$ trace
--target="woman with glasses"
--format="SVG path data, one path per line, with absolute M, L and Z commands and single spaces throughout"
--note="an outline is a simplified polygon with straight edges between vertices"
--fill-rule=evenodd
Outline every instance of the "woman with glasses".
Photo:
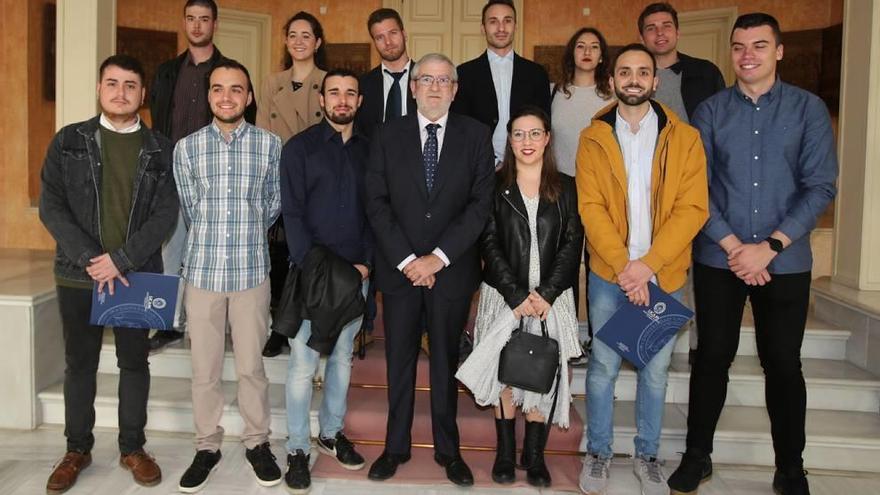
M 293 136 L 322 120 L 323 114 L 318 98 L 325 72 L 324 36 L 322 26 L 314 16 L 301 10 L 291 17 L 283 27 L 286 48 L 283 65 L 285 70 L 267 76 L 263 84 L 258 105 L 256 125 L 277 134 L 284 144 Z M 270 276 L 273 316 L 288 270 L 288 253 L 282 221 L 280 217 L 269 231 L 269 238 L 271 269 Z M 273 331 L 263 350 L 264 357 L 274 357 L 281 353 L 283 345 L 288 345 L 286 337 Z
M 529 484 L 540 487 L 550 486 L 551 478 L 544 460 L 544 448 L 551 424 L 568 428 L 570 399 L 567 360 L 582 353 L 577 338 L 578 327 L 572 290 L 583 241 L 583 232 L 577 209 L 575 182 L 572 178 L 558 172 L 552 148 L 549 117 L 544 110 L 534 106 L 523 106 L 512 115 L 507 126 L 508 134 L 505 156 L 497 173 L 492 212 L 480 240 L 484 266 L 484 282 L 481 286 L 475 332 L 475 348 L 456 376 L 474 392 L 478 403 L 495 405 L 497 449 L 491 476 L 496 483 L 511 483 L 515 481 L 515 408 L 521 409 L 526 419 L 521 464 L 526 470 Z M 550 337 L 558 341 L 560 349 L 559 363 L 561 369 L 558 393 L 541 394 L 507 386 L 498 381 L 498 363 L 500 352 L 520 318 L 529 318 L 523 330 L 540 334 L 541 319 L 545 322 Z M 556 402 L 555 413 L 548 419 L 555 396 Z

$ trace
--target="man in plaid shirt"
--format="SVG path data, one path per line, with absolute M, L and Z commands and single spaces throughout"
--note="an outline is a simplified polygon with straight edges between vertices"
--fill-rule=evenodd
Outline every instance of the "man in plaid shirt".
M 174 170 L 183 215 L 188 227 L 182 275 L 186 282 L 184 296 L 192 347 L 192 397 L 197 451 L 193 462 L 180 481 L 179 490 L 190 494 L 202 488 L 221 457 L 220 448 L 224 431 L 219 425 L 224 405 L 221 377 L 225 347 L 225 327 L 230 325 L 238 384 L 238 406 L 245 425 L 241 438 L 247 449 L 246 458 L 253 468 L 259 485 L 270 486 L 280 483 L 281 474 L 268 443 L 269 425 L 268 385 L 261 354 L 267 335 L 270 294 L 268 276 L 270 268 L 266 233 L 280 212 L 279 160 L 282 144 L 277 136 L 245 122 L 243 115 L 253 96 L 247 69 L 236 61 L 220 61 L 209 74 L 208 102 L 214 117 L 212 123 L 181 140 L 174 150 Z

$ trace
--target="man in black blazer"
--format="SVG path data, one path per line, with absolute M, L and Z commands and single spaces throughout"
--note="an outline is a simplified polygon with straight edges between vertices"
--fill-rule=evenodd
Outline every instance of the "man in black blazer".
M 459 90 L 451 108 L 453 112 L 470 116 L 489 126 L 493 131 L 492 139 L 496 165 L 503 159 L 507 136 L 506 127 L 509 116 L 521 106 L 527 104 L 539 106 L 550 115 L 550 85 L 547 72 L 541 65 L 521 57 L 512 50 L 516 24 L 516 10 L 511 0 L 491 0 L 483 7 L 481 29 L 487 40 L 487 51 L 478 57 L 459 66 Z
M 447 111 L 458 87 L 455 66 L 445 55 L 427 54 L 414 67 L 410 85 L 417 102 L 417 112 L 386 123 L 374 133 L 365 181 L 367 217 L 372 225 L 377 246 L 375 280 L 384 297 L 385 339 L 389 408 L 384 452 L 370 468 L 369 478 L 380 481 L 394 476 L 398 465 L 410 459 L 417 356 L 420 342 L 420 315 L 425 312 L 430 346 L 430 374 L 432 426 L 436 462 L 446 468 L 447 477 L 455 484 L 466 486 L 473 484 L 473 476 L 460 455 L 457 423 L 457 389 L 454 374 L 458 365 L 460 336 L 467 318 L 471 298 L 480 281 L 480 262 L 476 242 L 489 216 L 493 184 L 493 161 L 489 130 L 476 120 Z
M 408 56 L 406 46 L 407 37 L 399 13 L 391 8 L 380 8 L 371 13 L 367 22 L 368 31 L 381 60 L 380 64 L 359 78 L 359 83 L 363 97 L 363 103 L 356 116 L 356 123 L 360 131 L 367 136 L 371 135 L 375 129 L 386 121 L 398 117 L 411 114 L 416 111 L 416 103 L 409 89 L 409 77 L 414 63 Z

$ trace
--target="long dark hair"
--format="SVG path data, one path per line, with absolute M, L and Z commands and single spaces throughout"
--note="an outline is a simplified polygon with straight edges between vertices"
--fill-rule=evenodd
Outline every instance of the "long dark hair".
M 542 123 L 543 128 L 549 135 L 551 128 L 550 116 L 542 108 L 532 105 L 524 105 L 512 114 L 507 124 L 508 138 L 506 142 L 505 155 L 498 173 L 499 180 L 498 185 L 504 188 L 512 186 L 516 180 L 516 159 L 513 152 L 509 137 L 514 121 L 522 117 L 531 116 L 537 117 Z M 540 198 L 550 202 L 556 202 L 560 195 L 562 187 L 553 149 L 553 141 L 552 137 L 545 148 L 544 152 L 539 191 Z
M 294 22 L 298 20 L 306 20 L 310 25 L 316 40 L 321 40 L 321 44 L 317 48 L 314 58 L 315 65 L 320 69 L 326 70 L 326 43 L 322 26 L 316 17 L 309 13 L 304 11 L 299 11 L 290 18 L 285 24 L 283 28 L 283 33 L 286 40 L 290 26 Z M 286 47 L 286 42 L 283 63 L 284 70 L 290 69 L 293 64 L 293 59 Z
M 594 74 L 597 94 L 604 99 L 609 99 L 612 95 L 609 79 L 611 75 L 607 41 L 598 29 L 591 27 L 583 27 L 573 34 L 567 43 L 561 60 L 562 74 L 554 88 L 554 92 L 562 91 L 568 99 L 572 96 L 569 87 L 573 83 L 575 71 L 574 52 L 578 39 L 585 33 L 593 34 L 599 40 L 600 50 L 600 61 L 596 67 Z

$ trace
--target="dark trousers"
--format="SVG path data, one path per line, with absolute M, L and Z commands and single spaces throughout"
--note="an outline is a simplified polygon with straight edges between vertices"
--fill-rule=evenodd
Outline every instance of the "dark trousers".
M 459 456 L 459 434 L 456 421 L 457 409 L 457 383 L 454 376 L 458 366 L 460 337 L 467 319 L 471 298 L 446 299 L 435 291 L 424 288 L 410 288 L 399 294 L 383 293 L 386 357 L 389 409 L 386 434 L 386 451 L 392 454 L 405 455 L 410 453 L 417 364 L 422 332 L 422 313 L 427 317 L 427 330 L 430 346 L 430 388 L 432 428 L 435 452 L 448 456 Z
M 800 350 L 803 339 L 808 311 L 811 273 L 772 274 L 772 280 L 764 286 L 748 286 L 729 270 L 695 264 L 693 273 L 697 323 L 699 331 L 695 361 L 691 371 L 688 422 L 687 449 L 704 454 L 711 454 L 715 429 L 726 399 L 729 377 L 728 370 L 735 357 L 739 341 L 742 315 L 746 298 L 750 299 L 754 318 L 758 353 L 765 376 L 765 400 L 770 419 L 776 466 L 781 470 L 798 469 L 803 465 L 802 454 L 805 444 L 806 389 L 801 367 Z
M 66 364 L 64 386 L 65 418 L 65 433 L 68 451 L 90 452 L 94 444 L 93 429 L 95 422 L 96 377 L 103 337 L 103 327 L 90 325 L 89 318 L 91 307 L 91 290 L 62 287 L 56 288 L 62 323 Z M 148 329 L 113 328 L 119 370 L 118 403 L 119 447 L 121 454 L 127 454 L 142 448 L 146 441 L 144 431 L 147 419 L 146 409 L 150 385 L 150 376 L 148 362 Z

